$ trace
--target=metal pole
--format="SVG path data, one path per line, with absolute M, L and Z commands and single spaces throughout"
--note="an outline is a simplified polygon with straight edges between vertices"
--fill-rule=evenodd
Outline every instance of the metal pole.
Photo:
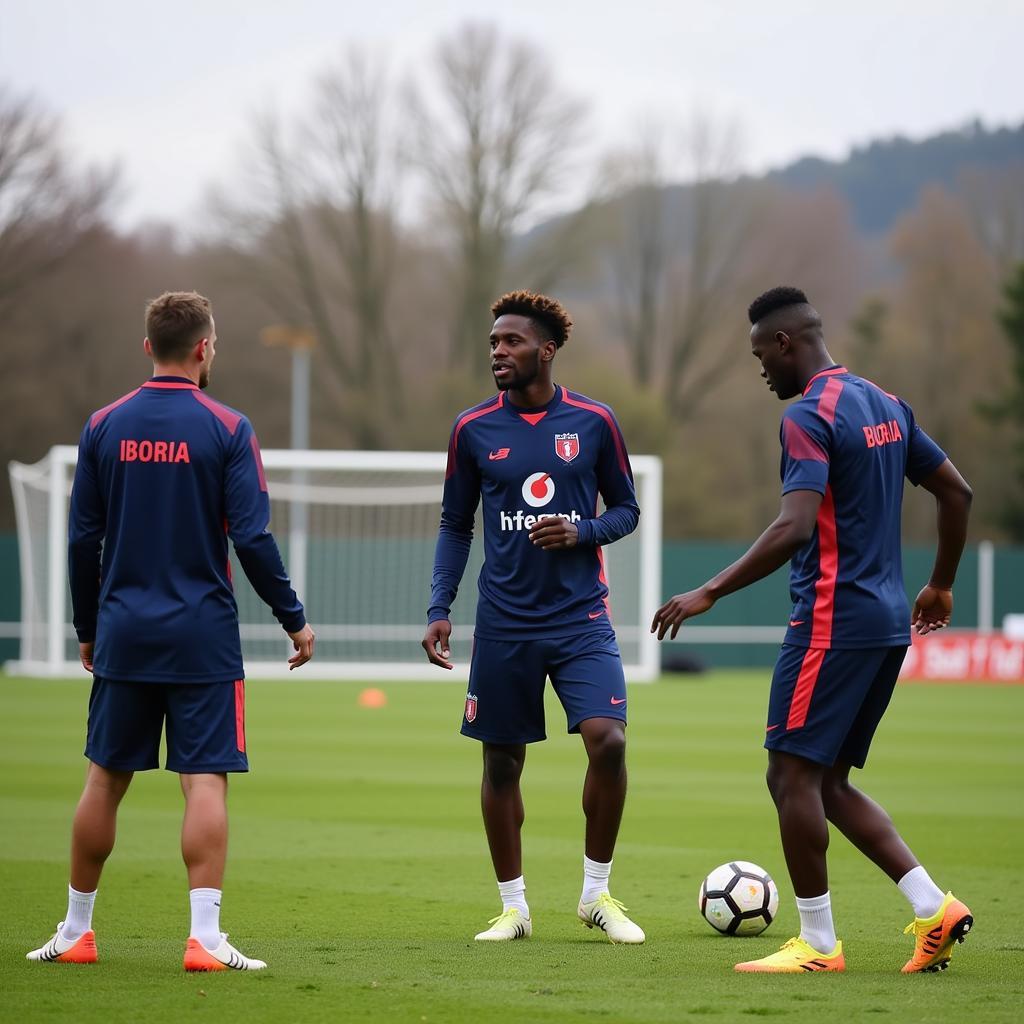
M 994 629 L 994 544 L 987 540 L 979 542 L 978 549 L 978 629 L 980 633 L 991 634 Z
M 292 351 L 291 426 L 291 449 L 305 451 L 310 447 L 310 388 L 311 354 L 308 348 L 295 346 Z M 304 497 L 292 498 L 289 507 L 289 548 L 288 567 L 293 586 L 300 599 L 306 601 L 308 533 L 308 504 Z M 292 472 L 292 483 L 300 495 L 308 484 L 308 470 L 296 468 Z
M 66 478 L 65 462 L 56 451 L 51 450 L 49 467 L 48 548 L 47 639 L 47 661 L 50 675 L 59 675 L 65 660 L 65 590 L 67 586 L 67 532 L 68 528 Z

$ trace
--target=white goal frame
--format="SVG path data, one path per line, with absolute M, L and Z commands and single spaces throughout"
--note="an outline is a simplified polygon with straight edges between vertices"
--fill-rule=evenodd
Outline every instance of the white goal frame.
M 21 659 L 5 663 L 6 672 L 22 676 L 62 678 L 87 675 L 78 661 L 69 658 L 69 641 L 74 641 L 67 578 L 67 538 L 69 497 L 78 447 L 57 444 L 40 462 L 30 465 L 13 462 L 9 466 L 17 519 L 21 573 Z M 660 603 L 662 528 L 662 465 L 658 456 L 631 456 L 642 507 L 639 528 L 639 621 L 615 627 L 621 641 L 627 634 L 639 652 L 637 659 L 623 663 L 629 681 L 653 681 L 661 673 L 658 641 L 646 628 Z M 306 506 L 296 495 L 317 491 L 308 474 L 321 470 L 436 472 L 436 503 L 439 511 L 447 454 L 435 452 L 411 452 L 267 449 L 261 453 L 267 471 L 291 471 L 291 483 L 269 476 L 271 499 L 288 501 L 300 513 Z M 468 678 L 468 664 L 460 664 L 450 673 L 427 663 L 425 656 L 421 666 L 405 661 L 326 661 L 316 658 L 299 670 L 306 679 L 417 680 L 441 682 Z M 310 617 L 319 639 L 343 639 L 356 634 L 419 641 L 425 629 L 425 616 L 418 624 L 358 626 L 318 621 L 316 607 L 310 607 Z M 306 552 L 305 515 L 291 515 L 289 527 L 276 535 L 298 595 L 304 601 Z M 48 492 L 44 559 L 30 537 L 32 525 L 26 494 L 27 485 Z M 246 678 L 286 678 L 287 637 L 278 629 L 283 644 L 279 661 L 245 659 Z M 268 626 L 241 624 L 242 638 L 266 638 Z M 325 488 L 353 504 L 360 504 L 358 489 Z M 467 571 L 459 593 L 477 584 Z M 473 626 L 459 618 L 455 627 L 462 635 Z M 423 591 L 422 606 L 425 611 L 430 591 Z M 30 656 L 33 649 L 45 649 L 45 656 Z M 423 500 L 423 486 L 417 486 L 417 503 Z M 236 578 L 236 588 L 249 582 Z M 474 537 L 474 545 L 483 544 L 480 536 Z M 611 579 L 612 602 L 616 586 Z

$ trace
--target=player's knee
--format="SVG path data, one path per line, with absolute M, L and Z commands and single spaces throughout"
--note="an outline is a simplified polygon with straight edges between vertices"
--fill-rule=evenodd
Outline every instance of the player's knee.
M 523 760 L 511 751 L 499 748 L 485 748 L 483 761 L 485 782 L 493 789 L 504 789 L 517 785 L 523 768 Z
M 592 738 L 588 745 L 588 751 L 590 763 L 604 772 L 620 772 L 625 764 L 626 738 L 623 730 L 614 727 L 606 730 L 596 737 Z

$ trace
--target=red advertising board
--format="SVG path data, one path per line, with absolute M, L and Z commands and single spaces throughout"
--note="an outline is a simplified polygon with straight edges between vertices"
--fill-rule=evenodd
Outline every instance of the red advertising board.
M 1010 640 L 997 633 L 949 632 L 943 630 L 920 637 L 915 635 L 901 671 L 901 679 L 910 680 L 1024 683 L 1024 640 Z

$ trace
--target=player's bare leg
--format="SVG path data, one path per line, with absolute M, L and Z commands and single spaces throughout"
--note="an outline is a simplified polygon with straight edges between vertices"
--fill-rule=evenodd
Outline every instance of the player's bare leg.
M 583 792 L 583 808 L 586 819 L 584 886 L 578 909 L 578 916 L 587 927 L 600 927 L 612 942 L 636 944 L 645 941 L 644 931 L 626 916 L 625 907 L 610 896 L 609 883 L 612 858 L 624 808 L 627 786 L 625 725 L 621 720 L 596 717 L 580 722 L 580 730 L 588 757 L 588 765 Z
M 911 904 L 916 918 L 906 930 L 916 932 L 915 953 L 903 968 L 904 973 L 945 970 L 948 965 L 956 942 L 962 942 L 974 924 L 969 908 L 950 893 L 943 893 L 917 859 L 900 835 L 887 812 L 879 805 L 849 782 L 850 765 L 838 763 L 825 771 L 822 790 L 827 818 L 863 853 L 895 882 Z
M 896 883 L 919 863 L 896 829 L 888 813 L 879 805 L 849 782 L 850 765 L 837 764 L 825 770 L 822 781 L 822 796 L 826 816 L 853 845 L 871 860 Z
M 227 854 L 228 823 L 226 798 L 227 794 L 227 775 L 222 773 L 210 774 L 182 774 L 180 778 L 185 804 L 181 838 L 182 855 L 187 869 L 190 889 L 205 888 L 221 889 Z
M 113 849 L 116 836 L 116 818 L 119 805 L 127 791 L 133 777 L 133 772 L 111 770 L 90 762 L 83 791 L 75 812 L 72 829 L 70 883 L 73 888 L 81 892 L 94 892 L 97 888 L 104 865 Z
M 223 773 L 182 774 L 180 779 L 185 805 L 181 839 L 182 854 L 188 873 L 192 921 L 183 964 L 187 971 L 257 970 L 267 967 L 265 962 L 247 957 L 228 943 L 226 934 L 220 931 L 221 889 L 226 861 L 228 830 L 227 803 L 227 775 Z
M 583 788 L 583 808 L 586 819 L 586 836 L 585 847 L 587 857 L 597 862 L 611 862 L 624 808 L 627 786 L 625 724 L 618 719 L 592 718 L 583 721 L 579 726 L 588 757 L 588 767 Z
M 495 744 L 483 742 L 483 771 L 481 789 L 481 805 L 487 839 L 503 905 L 502 913 L 489 922 L 490 927 L 474 937 L 480 941 L 507 941 L 529 937 L 533 931 L 525 895 L 525 883 L 522 868 L 521 832 L 525 816 L 520 784 L 526 756 L 525 744 Z
M 769 753 L 767 784 L 777 810 L 783 849 L 790 877 L 797 897 L 809 898 L 828 891 L 826 855 L 829 840 L 827 823 L 822 795 L 823 766 L 801 757 L 772 749 Z
M 98 959 L 92 921 L 92 914 L 99 882 L 105 862 L 111 854 L 115 843 L 117 811 L 134 775 L 129 771 L 113 771 L 90 762 L 87 769 L 86 780 L 73 820 L 68 908 L 64 921 L 59 922 L 55 933 L 47 943 L 27 954 L 27 958 L 35 961 L 85 964 L 94 963 Z
M 504 745 L 483 743 L 483 773 L 481 789 L 481 803 L 483 818 L 494 870 L 499 881 L 516 878 L 522 874 L 521 830 L 525 819 L 525 813 L 520 784 L 526 757 L 526 745 Z
M 789 941 L 778 954 L 736 966 L 743 971 L 811 970 L 843 970 L 845 966 L 841 946 L 836 937 L 832 918 L 826 859 L 829 837 L 822 792 L 824 766 L 799 756 L 776 750 L 769 750 L 767 783 L 777 810 L 783 849 L 794 890 L 801 923 L 800 937 Z M 801 962 L 795 965 L 789 962 L 795 957 Z

